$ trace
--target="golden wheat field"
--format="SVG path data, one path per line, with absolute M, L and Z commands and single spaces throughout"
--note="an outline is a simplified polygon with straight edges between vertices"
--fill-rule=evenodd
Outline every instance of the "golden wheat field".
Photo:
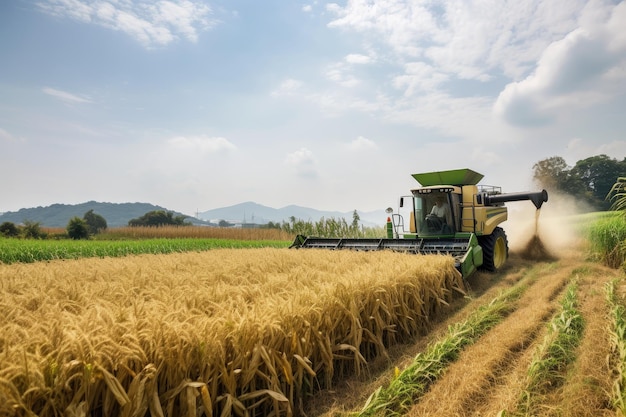
M 463 293 L 463 283 L 450 258 L 441 256 L 416 256 L 397 253 L 271 249 L 219 250 L 195 253 L 0 265 L 0 416 L 125 416 L 300 415 L 311 395 L 350 375 L 360 375 L 369 360 L 386 355 L 387 347 L 410 339 L 428 328 L 429 323 L 456 293 Z

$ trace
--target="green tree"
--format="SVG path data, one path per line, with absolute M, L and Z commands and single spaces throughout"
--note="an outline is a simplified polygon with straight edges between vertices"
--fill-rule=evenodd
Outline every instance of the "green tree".
M 152 226 L 156 227 L 170 225 L 186 226 L 192 224 L 188 222 L 185 222 L 186 216 L 180 215 L 174 216 L 174 212 L 162 210 L 154 210 L 156 211 L 151 211 L 136 219 L 132 219 L 128 222 L 129 226 Z
M 69 222 L 66 229 L 69 237 L 74 240 L 85 239 L 89 238 L 89 228 L 87 223 L 85 220 L 78 217 L 72 217 Z
M 29 220 L 25 220 L 21 229 L 22 234 L 26 238 L 41 239 L 46 237 L 46 235 L 41 229 L 39 222 L 34 222 Z
M 0 234 L 6 237 L 16 237 L 19 235 L 19 231 L 17 227 L 14 223 L 10 222 L 3 222 L 0 226 Z
M 605 198 L 618 177 L 626 176 L 626 158 L 621 162 L 604 155 L 599 155 L 578 161 L 574 167 L 569 167 L 563 158 L 556 156 L 540 161 L 533 166 L 534 178 L 539 185 L 551 191 L 559 191 L 587 203 L 596 210 L 607 210 L 611 204 Z
M 352 222 L 350 226 L 350 233 L 349 233 L 351 237 L 358 237 L 360 232 L 359 224 L 360 220 L 360 217 L 356 209 L 355 209 L 353 213 L 353 218 Z
M 107 223 L 104 217 L 98 214 L 94 213 L 93 209 L 84 214 L 83 219 L 86 223 L 90 234 L 97 234 L 107 229 Z
M 262 226 L 262 228 L 273 229 L 281 229 L 281 225 L 279 222 L 275 222 L 269 221 L 266 225 Z
M 626 176 L 626 160 L 620 161 L 611 158 L 604 154 L 587 158 L 583 160 L 579 160 L 571 170 L 571 175 L 579 179 L 588 195 L 591 203 L 596 207 L 603 210 L 609 209 L 610 203 L 605 198 L 618 178 Z
M 555 156 L 537 162 L 533 167 L 533 178 L 539 185 L 549 190 L 560 190 L 568 174 L 570 168 L 562 157 Z

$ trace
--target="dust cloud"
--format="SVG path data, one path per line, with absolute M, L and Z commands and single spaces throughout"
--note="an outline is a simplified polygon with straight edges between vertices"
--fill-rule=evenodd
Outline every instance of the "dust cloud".
M 549 261 L 570 256 L 574 256 L 576 248 L 581 244 L 581 239 L 572 226 L 572 216 L 589 211 L 589 207 L 582 206 L 575 198 L 550 191 L 548 201 L 543 204 L 541 210 L 536 210 L 535 206 L 529 201 L 524 201 L 507 204 L 509 212 L 508 220 L 502 225 L 508 236 L 510 251 L 528 259 Z

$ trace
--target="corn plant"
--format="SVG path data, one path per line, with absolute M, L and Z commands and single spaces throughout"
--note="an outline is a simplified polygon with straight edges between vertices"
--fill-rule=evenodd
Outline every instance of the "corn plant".
M 615 408 L 620 411 L 622 415 L 626 415 L 626 311 L 623 305 L 619 301 L 615 293 L 615 288 L 617 284 L 617 280 L 609 281 L 605 286 L 606 298 L 609 309 L 609 320 L 610 330 L 609 332 L 612 355 L 611 361 L 616 374 L 612 388 L 612 397 Z
M 599 260 L 610 267 L 616 268 L 622 265 L 626 262 L 626 217 L 619 215 L 612 215 L 602 217 L 595 221 L 589 228 L 589 237 L 592 251 Z
M 356 212 L 353 215 L 353 221 L 349 224 L 344 217 L 337 219 L 332 217 L 327 218 L 322 217 L 319 221 L 315 222 L 298 219 L 292 216 L 288 222 L 283 222 L 282 226 L 282 230 L 288 234 L 309 236 L 324 237 L 356 238 L 373 237 L 385 237 L 386 230 L 383 226 L 379 227 L 370 227 L 359 226 L 359 218 Z
M 612 210 L 621 211 L 626 215 L 626 177 L 619 177 L 616 182 L 612 187 L 607 196 L 607 199 L 611 201 L 612 205 L 611 208 Z

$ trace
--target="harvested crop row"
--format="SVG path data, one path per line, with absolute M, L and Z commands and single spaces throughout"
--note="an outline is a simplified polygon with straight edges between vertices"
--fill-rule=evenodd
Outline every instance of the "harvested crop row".
M 611 371 L 607 359 L 610 355 L 609 328 L 607 321 L 609 311 L 605 296 L 604 289 L 606 283 L 616 276 L 619 271 L 588 263 L 574 269 L 572 276 L 577 282 L 578 289 L 579 311 L 585 323 L 582 339 L 575 353 L 575 360 L 569 368 L 565 382 L 561 389 L 557 390 L 550 398 L 554 400 L 547 409 L 551 410 L 558 409 L 561 414 L 576 417 L 588 417 L 615 416 L 615 409 L 611 403 L 610 397 L 611 385 Z M 560 415 L 556 412 L 551 411 L 545 415 Z
M 549 266 L 539 265 L 526 272 L 526 277 L 522 282 L 530 286 L 517 303 L 516 309 L 475 344 L 463 351 L 458 360 L 447 369 L 446 373 L 412 409 L 407 415 L 414 416 L 437 415 L 494 415 L 506 405 L 507 395 L 494 395 L 494 390 L 505 385 L 503 380 L 540 334 L 545 322 L 553 313 L 555 309 L 554 300 L 566 284 L 569 277 L 565 274 L 553 280 L 548 274 L 553 270 Z
M 537 349 L 534 357 L 528 369 L 528 374 L 525 388 L 522 393 L 517 410 L 521 415 L 536 415 L 540 414 L 541 403 L 547 395 L 555 389 L 563 385 L 566 369 L 574 360 L 576 356 L 575 350 L 582 337 L 584 326 L 584 321 L 578 309 L 577 284 L 574 280 L 567 288 L 566 292 L 560 302 L 561 308 L 549 323 L 548 332 L 543 342 Z
M 464 321 L 450 326 L 447 334 L 436 342 L 429 345 L 425 351 L 418 354 L 407 368 L 401 371 L 397 371 L 396 377 L 385 387 L 381 387 L 372 394 L 359 414 L 360 416 L 389 415 L 403 415 L 411 408 L 412 404 L 425 394 L 431 386 L 458 357 L 464 349 L 476 342 L 480 337 L 496 325 L 515 308 L 515 302 L 527 288 L 526 283 L 522 283 L 501 294 L 489 303 L 481 306 Z
M 606 320 L 608 309 L 604 299 L 602 289 L 606 282 L 616 275 L 616 271 L 590 264 L 582 264 L 572 270 L 570 284 L 565 295 L 561 300 L 561 309 L 548 325 L 547 334 L 541 346 L 536 349 L 533 359 L 529 366 L 525 380 L 526 385 L 519 397 L 521 401 L 514 407 L 508 407 L 509 410 L 515 409 L 512 415 L 573 416 L 583 417 L 592 416 L 615 416 L 615 410 L 609 398 L 611 373 L 606 359 L 609 355 L 609 336 Z
M 429 322 L 463 285 L 450 257 L 416 256 L 387 252 L 371 253 L 253 249 L 249 250 L 218 250 L 202 253 L 51 262 L 46 264 L 0 265 L 0 413 L 48 416 L 77 413 L 140 416 L 148 412 L 155 416 L 214 414 L 259 415 L 298 413 L 307 397 L 318 389 L 331 387 L 334 379 L 363 371 L 369 359 L 385 354 L 385 347 L 427 330 Z

